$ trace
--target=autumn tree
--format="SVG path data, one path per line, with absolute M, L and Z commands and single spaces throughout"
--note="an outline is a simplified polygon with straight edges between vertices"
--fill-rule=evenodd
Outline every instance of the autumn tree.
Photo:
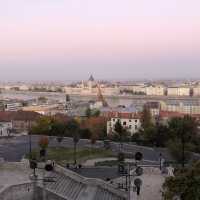
M 37 120 L 35 124 L 32 128 L 31 130 L 31 134 L 40 135 L 51 135 L 51 129 L 54 122 L 54 119 L 51 117 L 47 116 L 43 116 L 41 117 Z

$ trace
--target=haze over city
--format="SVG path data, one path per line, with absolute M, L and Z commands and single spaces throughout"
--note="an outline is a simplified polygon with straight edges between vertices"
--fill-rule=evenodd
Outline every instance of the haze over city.
M 196 0 L 172 0 L 164 1 L 154 0 L 150 1 L 146 0 L 137 1 L 129 0 L 103 0 L 99 1 L 89 0 L 84 1 L 78 0 L 42 1 L 8 0 L 1 3 L 0 12 L 0 29 L 1 33 L 0 42 L 0 79 L 16 81 L 22 80 L 79 80 L 86 79 L 91 72 L 98 79 L 153 79 L 170 78 L 174 79 L 179 78 L 197 78 L 200 71 L 199 65 L 200 43 L 199 37 L 200 31 L 200 15 L 199 10 L 200 2 Z

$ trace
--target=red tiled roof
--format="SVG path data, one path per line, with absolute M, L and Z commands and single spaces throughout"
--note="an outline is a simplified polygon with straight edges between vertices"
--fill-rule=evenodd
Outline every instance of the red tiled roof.
M 141 113 L 137 113 L 123 112 L 108 112 L 104 114 L 104 117 L 111 118 L 119 118 L 130 119 L 141 118 Z
M 14 120 L 19 121 L 35 121 L 39 116 L 40 118 L 40 114 L 35 112 L 29 111 L 0 111 L 0 121 L 4 122 L 5 121 L 10 121 Z
M 179 117 L 183 117 L 187 114 L 176 112 L 164 111 L 160 111 L 160 117 L 163 118 L 168 118 Z

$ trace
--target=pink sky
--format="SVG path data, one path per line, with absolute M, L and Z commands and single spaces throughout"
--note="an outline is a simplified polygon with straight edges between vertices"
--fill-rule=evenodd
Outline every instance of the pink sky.
M 134 70 L 134 63 L 145 63 L 141 70 L 144 70 L 155 62 L 156 66 L 162 60 L 159 66 L 166 66 L 166 61 L 170 63 L 176 56 L 181 63 L 176 63 L 178 71 L 181 67 L 182 62 L 181 57 L 187 60 L 195 59 L 195 67 L 193 62 L 188 62 L 183 70 L 185 76 L 188 70 L 194 69 L 194 75 L 196 75 L 197 65 L 196 61 L 199 56 L 200 50 L 200 15 L 198 9 L 200 5 L 199 1 L 193 0 L 169 0 L 165 2 L 156 0 L 149 1 L 143 0 L 139 2 L 131 0 L 112 0 L 106 1 L 88 0 L 84 1 L 78 0 L 45 1 L 41 1 L 9 0 L 0 7 L 0 66 L 8 66 L 11 68 L 19 66 L 30 66 L 30 71 L 41 66 L 34 66 L 40 62 L 47 68 L 49 63 L 53 62 L 67 67 L 67 65 L 81 67 L 85 66 L 85 70 L 81 70 L 78 77 L 85 77 L 91 70 L 100 72 L 100 76 L 104 76 L 99 67 L 99 61 L 105 65 L 111 72 L 115 67 L 114 63 L 126 65 L 128 63 Z M 75 72 L 71 68 L 72 77 L 75 79 Z M 152 66 L 152 70 L 158 69 Z M 116 77 L 121 74 L 119 68 L 119 73 Z M 187 65 L 191 65 L 189 69 Z M 93 67 L 85 65 L 92 65 Z

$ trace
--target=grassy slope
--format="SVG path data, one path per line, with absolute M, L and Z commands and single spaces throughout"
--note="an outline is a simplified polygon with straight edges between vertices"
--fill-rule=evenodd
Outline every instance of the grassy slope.
M 64 165 L 67 163 L 73 163 L 74 155 L 74 150 L 71 148 L 57 147 L 52 148 L 52 147 L 47 149 L 47 159 L 50 160 L 54 160 L 59 163 L 63 165 Z M 90 159 L 108 157 L 113 157 L 113 153 L 109 150 L 100 149 L 80 148 L 82 149 L 77 149 L 77 161 L 78 163 L 82 163 L 87 160 Z M 36 153 L 37 151 L 37 158 L 39 155 L 39 150 L 35 150 Z

